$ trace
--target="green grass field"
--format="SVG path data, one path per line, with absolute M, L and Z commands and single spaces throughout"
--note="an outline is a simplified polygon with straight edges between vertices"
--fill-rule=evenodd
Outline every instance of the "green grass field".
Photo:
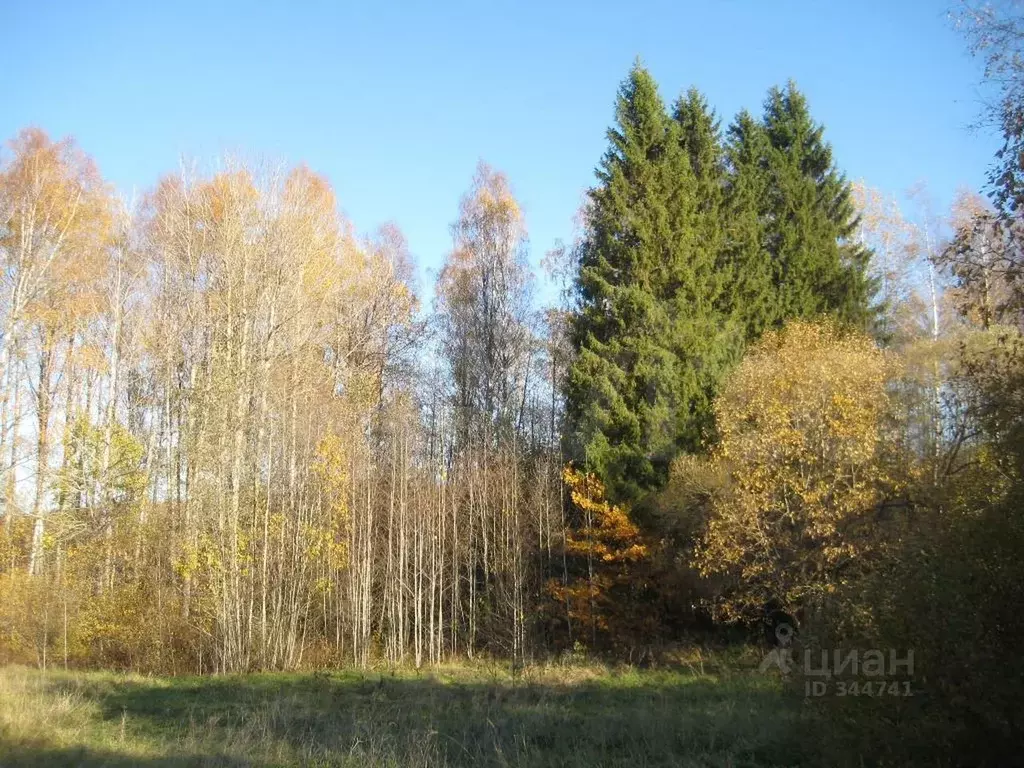
M 14 666 L 0 671 L 0 766 L 153 766 L 477 766 L 773 766 L 805 763 L 799 705 L 786 696 L 775 679 L 758 674 L 751 660 L 732 658 L 728 664 L 701 655 L 671 671 L 615 670 L 592 665 L 531 668 L 512 678 L 507 667 L 480 664 L 444 667 L 428 671 L 403 670 L 347 671 L 311 674 L 262 674 L 197 678 L 160 678 L 105 673 L 39 672 Z

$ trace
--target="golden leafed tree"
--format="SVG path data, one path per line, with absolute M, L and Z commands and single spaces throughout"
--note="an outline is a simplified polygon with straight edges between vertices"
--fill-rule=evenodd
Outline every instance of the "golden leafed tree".
M 720 606 L 726 619 L 755 618 L 769 602 L 792 610 L 808 606 L 865 566 L 878 542 L 878 524 L 887 517 L 892 502 L 904 492 L 905 473 L 900 467 L 896 407 L 891 391 L 898 363 L 863 334 L 844 331 L 832 323 L 795 322 L 767 336 L 749 352 L 720 397 L 715 410 L 722 439 L 711 458 L 724 469 L 725 483 L 711 501 L 709 521 L 696 557 L 705 576 L 725 577 Z
M 633 635 L 635 616 L 630 609 L 633 605 L 627 593 L 642 584 L 642 564 L 649 555 L 649 546 L 624 505 L 614 505 L 607 500 L 603 483 L 594 474 L 584 473 L 567 464 L 561 478 L 570 492 L 575 521 L 564 537 L 565 556 L 572 562 L 573 576 L 565 580 L 551 579 L 548 584 L 548 592 L 561 607 L 571 635 L 589 645 L 596 645 L 603 641 L 619 646 Z

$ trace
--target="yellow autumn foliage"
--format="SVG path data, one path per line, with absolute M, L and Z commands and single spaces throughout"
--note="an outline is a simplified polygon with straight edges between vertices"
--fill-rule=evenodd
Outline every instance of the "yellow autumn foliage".
M 563 470 L 563 480 L 570 491 L 572 502 L 586 522 L 574 532 L 566 535 L 566 549 L 569 554 L 594 557 L 608 563 L 639 560 L 647 554 L 646 546 L 638 542 L 641 531 L 630 518 L 627 508 L 621 505 L 612 505 L 606 500 L 604 486 L 595 475 L 581 472 L 568 465 Z
M 310 555 L 320 557 L 326 557 L 334 568 L 343 568 L 347 562 L 348 548 L 347 544 L 350 519 L 348 500 L 349 481 L 348 458 L 340 438 L 335 433 L 328 433 L 317 445 L 314 470 L 324 487 L 329 501 L 329 527 L 322 526 L 307 532 L 310 543 Z
M 863 334 L 845 330 L 831 323 L 792 322 L 782 330 L 770 333 L 749 352 L 723 391 L 715 408 L 721 439 L 711 459 L 725 470 L 726 486 L 715 497 L 697 558 L 704 576 L 726 577 L 720 606 L 726 619 L 756 616 L 770 600 L 795 610 L 835 590 L 836 585 L 867 563 L 877 540 L 876 525 L 884 516 L 884 504 L 903 493 L 908 474 L 899 455 L 898 411 L 891 391 L 899 370 L 898 361 Z
M 621 593 L 635 589 L 642 580 L 636 577 L 636 569 L 650 555 L 649 546 L 624 505 L 612 505 L 606 498 L 604 485 L 596 475 L 583 472 L 569 465 L 563 468 L 562 479 L 570 493 L 576 524 L 564 532 L 564 554 L 571 560 L 576 576 L 566 581 L 553 579 L 548 582 L 547 591 L 557 604 L 564 607 L 568 621 L 578 627 L 577 632 L 590 643 L 599 642 L 618 644 L 641 628 L 634 615 L 634 602 Z

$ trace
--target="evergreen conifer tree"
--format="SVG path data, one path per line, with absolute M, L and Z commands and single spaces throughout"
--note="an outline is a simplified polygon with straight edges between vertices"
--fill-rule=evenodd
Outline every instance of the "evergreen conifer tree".
M 709 253 L 720 254 L 722 247 L 723 221 L 722 210 L 725 176 L 724 158 L 719 121 L 703 95 L 695 88 L 690 88 L 687 93 L 679 98 L 674 107 L 674 118 L 679 126 L 682 147 L 688 158 L 694 175 L 697 219 L 695 228 L 696 246 Z
M 794 317 L 805 318 L 824 313 L 833 314 L 843 321 L 865 328 L 871 325 L 871 301 L 874 291 L 867 274 L 870 252 L 853 240 L 857 219 L 849 182 L 834 165 L 831 146 L 823 140 L 823 127 L 813 121 L 804 97 L 791 82 L 785 90 L 773 87 L 766 101 L 763 126 L 769 146 L 766 158 L 769 185 L 765 199 L 766 245 L 771 257 L 778 304 L 777 324 Z
M 567 412 L 571 453 L 605 481 L 612 500 L 632 500 L 663 481 L 670 459 L 681 450 L 696 450 L 711 421 L 710 403 L 720 364 L 723 331 L 715 300 L 722 287 L 715 248 L 701 245 L 698 188 L 680 123 L 669 118 L 651 75 L 638 63 L 623 83 L 616 104 L 616 124 L 608 133 L 609 147 L 597 172 L 598 184 L 590 193 L 587 230 L 579 252 L 578 309 L 573 318 L 573 339 L 576 355 L 567 382 Z
M 767 247 L 767 210 L 766 201 L 769 184 L 767 158 L 770 146 L 762 125 L 745 110 L 740 112 L 728 130 L 725 152 L 727 175 L 723 205 L 724 231 L 723 258 L 730 283 L 724 297 L 723 308 L 741 325 L 745 342 L 755 340 L 767 329 L 775 325 L 781 317 L 780 305 L 775 295 L 771 257 Z

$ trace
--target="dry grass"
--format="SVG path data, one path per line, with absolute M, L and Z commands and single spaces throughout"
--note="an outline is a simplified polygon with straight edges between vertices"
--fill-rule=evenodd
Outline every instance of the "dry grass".
M 421 674 L 413 670 L 343 671 L 326 674 L 260 674 L 214 678 L 155 678 L 105 673 L 38 672 L 14 666 L 0 671 L 0 766 L 253 766 L 422 766 L 455 765 L 533 766 L 761 766 L 799 764 L 799 713 L 773 681 L 736 664 L 702 656 L 676 670 L 642 671 L 587 665 L 529 667 L 513 677 L 503 665 L 446 665 Z

